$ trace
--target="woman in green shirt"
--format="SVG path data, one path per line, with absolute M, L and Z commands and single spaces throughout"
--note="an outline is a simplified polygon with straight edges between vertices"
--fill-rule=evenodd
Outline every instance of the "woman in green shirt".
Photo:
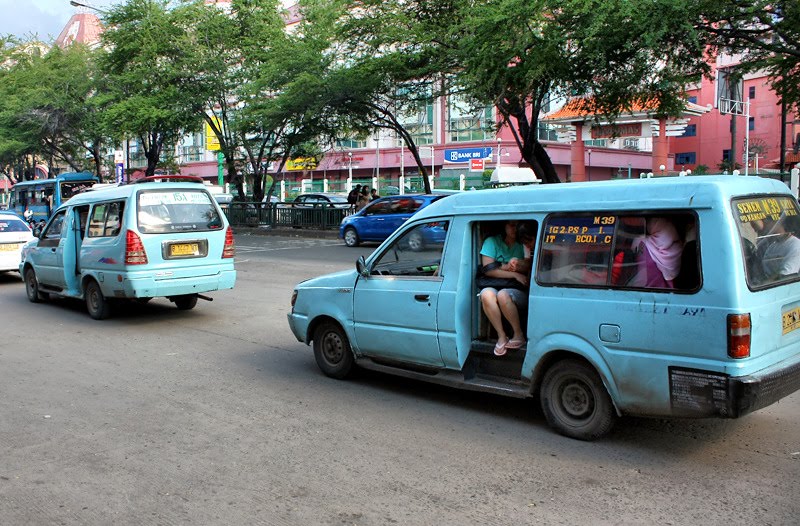
M 527 306 L 527 291 L 516 288 L 503 288 L 499 290 L 491 286 L 481 289 L 480 296 L 482 307 L 489 321 L 497 333 L 498 338 L 494 351 L 494 355 L 501 356 L 506 354 L 507 349 L 516 349 L 522 347 L 525 343 L 519 315 L 519 308 Z M 524 259 L 524 249 L 522 244 L 517 241 L 517 221 L 507 221 L 504 226 L 504 234 L 488 237 L 484 242 L 480 252 L 484 275 L 494 278 L 508 278 L 516 280 L 524 290 L 528 288 L 528 278 L 525 274 L 512 270 L 516 267 L 510 262 Z M 503 316 L 507 319 L 514 331 L 509 340 L 503 325 Z

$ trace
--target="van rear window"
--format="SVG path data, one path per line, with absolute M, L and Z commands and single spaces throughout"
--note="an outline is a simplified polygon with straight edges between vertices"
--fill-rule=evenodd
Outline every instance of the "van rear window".
M 746 275 L 748 284 L 751 289 L 760 289 L 791 281 L 797 280 L 800 276 L 800 212 L 797 201 L 792 197 L 784 195 L 769 195 L 734 199 L 732 205 L 742 244 Z
M 217 230 L 222 228 L 222 220 L 209 194 L 203 190 L 153 190 L 139 192 L 137 203 L 137 219 L 140 231 L 144 233 L 164 233 Z

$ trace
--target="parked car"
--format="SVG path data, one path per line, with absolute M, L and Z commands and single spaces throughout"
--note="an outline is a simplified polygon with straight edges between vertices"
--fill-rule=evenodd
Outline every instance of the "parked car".
M 33 234 L 27 223 L 21 219 L 13 211 L 0 211 L 0 272 L 14 271 L 18 271 L 21 258 L 22 248 L 24 244 L 33 239 Z
M 233 232 L 219 206 L 204 186 L 198 183 L 166 181 L 162 178 L 145 178 L 133 184 L 78 194 L 56 210 L 40 235 L 23 246 L 19 270 L 25 282 L 28 300 L 37 302 L 48 299 L 51 295 L 83 299 L 92 318 L 103 319 L 110 315 L 113 300 L 130 299 L 144 302 L 155 297 L 166 297 L 181 310 L 193 309 L 199 299 L 210 299 L 202 293 L 234 287 L 235 281 Z
M 381 242 L 387 238 L 417 211 L 446 196 L 445 194 L 417 194 L 413 195 L 400 195 L 384 197 L 374 201 L 358 212 L 343 219 L 341 223 L 339 237 L 343 239 L 346 245 L 350 247 L 356 247 L 362 242 Z M 422 248 L 424 244 L 440 237 L 444 239 L 444 230 L 429 229 L 425 231 L 425 239 L 419 235 L 408 241 L 414 245 L 412 249 L 417 250 Z
M 345 195 L 330 193 L 310 193 L 298 195 L 291 203 L 291 207 L 308 208 L 319 207 L 322 205 L 329 205 L 334 208 L 349 208 L 350 206 Z
M 296 228 L 305 227 L 312 227 L 319 228 L 334 227 L 339 224 L 351 208 L 345 195 L 329 193 L 310 193 L 299 195 L 289 203 L 288 210 L 283 212 L 290 215 L 291 225 Z

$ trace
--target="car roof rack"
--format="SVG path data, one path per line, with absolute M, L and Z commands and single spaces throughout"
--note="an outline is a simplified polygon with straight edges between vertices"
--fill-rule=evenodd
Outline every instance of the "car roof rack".
M 156 175 L 144 177 L 136 180 L 130 184 L 134 184 L 152 182 L 190 182 L 204 184 L 204 181 L 202 177 L 189 175 L 179 175 Z

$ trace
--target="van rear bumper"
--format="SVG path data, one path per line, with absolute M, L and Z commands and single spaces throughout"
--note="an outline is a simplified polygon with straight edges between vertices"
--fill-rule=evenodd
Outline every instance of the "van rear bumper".
M 123 293 L 125 298 L 164 297 L 200 293 L 233 288 L 236 280 L 236 270 L 225 270 L 213 275 L 206 276 L 165 279 L 156 279 L 149 277 L 126 278 L 123 283 Z
M 770 405 L 800 389 L 800 359 L 791 363 L 782 363 L 751 375 L 736 377 L 714 372 L 674 367 L 669 367 L 670 385 L 670 398 L 673 416 L 737 418 Z

